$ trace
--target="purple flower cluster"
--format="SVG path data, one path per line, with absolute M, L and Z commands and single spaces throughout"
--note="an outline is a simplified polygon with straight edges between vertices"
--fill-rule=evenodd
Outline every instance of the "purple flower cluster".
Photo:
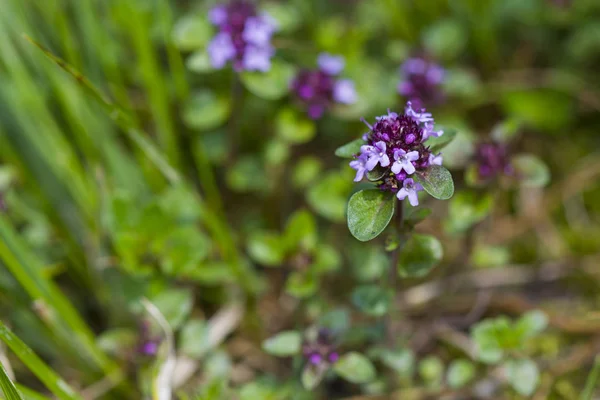
M 309 117 L 313 119 L 318 119 L 322 116 L 326 109 L 330 107 L 332 103 L 351 104 L 357 101 L 357 96 L 353 81 L 346 79 L 338 79 L 334 78 L 343 70 L 345 63 L 343 57 L 330 55 L 326 53 L 321 53 L 318 58 L 318 69 L 314 70 L 304 70 L 300 71 L 291 84 L 291 88 L 295 93 L 299 100 L 305 105 Z
M 137 349 L 138 353 L 144 356 L 153 356 L 157 354 L 159 346 L 161 341 L 160 337 L 152 333 L 150 322 L 144 319 L 139 326 L 139 335 Z
M 400 68 L 402 79 L 398 86 L 398 92 L 412 102 L 416 109 L 421 109 L 425 104 L 430 105 L 438 104 L 443 101 L 444 97 L 443 93 L 440 88 L 445 78 L 445 72 L 444 68 L 435 63 L 419 57 L 414 57 L 405 61 Z
M 326 329 L 319 329 L 315 340 L 303 344 L 303 354 L 304 358 L 308 364 L 316 367 L 335 363 L 339 358 L 339 354 L 336 350 L 336 347 L 333 342 L 333 338 L 331 332 Z
M 246 70 L 267 72 L 271 66 L 271 58 L 274 53 L 274 49 L 270 43 L 271 37 L 277 28 L 274 20 L 265 14 L 258 15 L 256 8 L 252 3 L 241 0 L 234 1 L 227 5 L 219 5 L 211 9 L 209 13 L 209 18 L 212 24 L 218 27 L 219 31 L 208 45 L 208 53 L 213 67 L 219 69 L 223 68 L 231 60 L 236 71 Z
M 491 142 L 481 143 L 476 148 L 474 157 L 477 169 L 478 178 L 482 180 L 490 180 L 500 175 L 510 175 L 514 172 L 510 162 L 510 156 L 508 150 L 507 145 L 492 141 Z
M 388 110 L 388 114 L 376 118 L 376 123 L 371 125 L 364 121 L 371 131 L 363 136 L 366 144 L 361 146 L 359 154 L 350 162 L 350 166 L 357 171 L 354 181 L 361 181 L 365 174 L 378 168 L 382 171 L 378 186 L 381 190 L 396 193 L 398 199 L 402 200 L 407 197 L 412 206 L 419 205 L 417 192 L 423 190 L 422 186 L 411 177 L 415 172 L 424 170 L 433 164 L 442 165 L 442 158 L 440 154 L 433 154 L 424 143 L 431 136 L 438 137 L 442 135 L 443 131 L 434 131 L 434 118 L 422 108 L 420 112 L 415 112 L 410 101 L 408 101 L 403 115 Z

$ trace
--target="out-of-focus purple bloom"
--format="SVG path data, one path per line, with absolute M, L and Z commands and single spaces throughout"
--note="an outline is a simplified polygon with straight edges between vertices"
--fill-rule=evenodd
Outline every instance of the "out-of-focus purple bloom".
M 315 337 L 306 341 L 303 345 L 303 352 L 304 358 L 311 367 L 325 367 L 336 362 L 339 358 L 339 354 L 336 349 L 336 345 L 332 333 L 326 329 L 320 329 Z
M 138 353 L 145 356 L 153 356 L 157 354 L 161 339 L 159 336 L 155 335 L 151 332 L 151 327 L 149 321 L 143 320 L 139 326 L 139 336 L 137 348 Z
M 140 348 L 141 353 L 145 355 L 152 356 L 156 354 L 158 349 L 158 343 L 154 342 L 146 342 L 145 344 L 144 342 Z
M 507 146 L 503 143 L 493 142 L 482 143 L 477 146 L 475 152 L 475 160 L 477 167 L 478 177 L 483 180 L 489 180 L 503 174 L 506 175 L 511 175 L 513 172 L 513 168 L 510 162 L 510 157 Z
M 270 60 L 274 53 L 274 50 L 270 43 L 271 38 L 276 29 L 276 25 L 273 19 L 266 14 L 258 15 L 254 5 L 248 1 L 240 0 L 226 5 L 218 5 L 209 11 L 209 20 L 220 29 L 208 46 L 208 53 L 213 67 L 219 69 L 224 67 L 229 61 L 233 62 L 234 69 L 238 71 L 243 70 L 267 72 L 271 65 Z
M 214 25 L 219 26 L 223 24 L 227 21 L 227 10 L 225 6 L 223 5 L 218 5 L 214 7 L 209 11 L 209 18 L 210 22 Z
M 411 205 L 418 205 L 417 191 L 422 190 L 422 186 L 409 177 L 416 173 L 425 171 L 432 164 L 441 165 L 443 160 L 440 154 L 434 155 L 425 142 L 428 137 L 442 135 L 444 131 L 434 131 L 434 117 L 424 109 L 417 111 L 413 109 L 411 102 L 407 102 L 404 113 L 399 114 L 388 109 L 387 114 L 375 118 L 376 122 L 372 125 L 363 119 L 363 121 L 371 131 L 363 136 L 365 144 L 361 146 L 360 151 L 350 163 L 351 167 L 357 171 L 355 181 L 360 181 L 366 172 L 374 169 L 378 164 L 383 168 L 388 168 L 377 183 L 379 189 L 397 194 L 400 199 L 408 197 Z
M 208 46 L 208 53 L 213 67 L 219 69 L 224 67 L 226 63 L 234 58 L 236 54 L 236 50 L 229 34 L 224 32 L 221 32 L 215 36 Z
M 419 204 L 418 197 L 418 191 L 424 190 L 423 189 L 422 185 L 414 182 L 413 178 L 406 178 L 403 183 L 403 187 L 398 191 L 397 196 L 399 200 L 403 200 L 408 196 L 409 202 L 412 206 L 416 206 Z
M 395 161 L 391 168 L 391 169 L 394 174 L 398 174 L 402 170 L 406 171 L 407 174 L 412 174 L 415 172 L 415 168 L 412 162 L 419 159 L 419 155 L 418 151 L 412 151 L 407 153 L 404 149 L 397 149 L 394 153 L 394 157 Z
M 352 80 L 347 79 L 338 80 L 334 85 L 333 92 L 333 97 L 336 102 L 343 104 L 354 104 L 357 100 L 357 95 L 354 83 Z
M 441 86 L 445 79 L 446 74 L 444 68 L 437 64 L 420 57 L 414 57 L 405 61 L 400 68 L 401 76 L 401 81 L 398 86 L 398 92 L 412 102 L 419 108 L 424 104 L 431 105 L 439 104 L 443 101 L 444 97 Z
M 326 73 L 333 76 L 337 75 L 344 69 L 345 63 L 343 56 L 337 56 L 331 55 L 327 53 L 320 53 L 317 59 L 317 64 L 320 69 Z
M 249 70 L 254 70 L 263 72 L 267 72 L 271 68 L 271 63 L 270 59 L 274 52 L 274 50 L 270 47 L 258 47 L 247 45 L 243 60 L 243 65 L 244 69 Z
M 318 58 L 318 69 L 314 70 L 305 69 L 300 71 L 291 83 L 290 86 L 306 110 L 310 118 L 317 119 L 321 117 L 327 109 L 335 103 L 346 104 L 351 104 L 357 101 L 357 95 L 353 81 L 346 79 L 336 79 L 334 76 L 340 73 L 344 66 L 344 61 L 342 57 L 321 53 Z

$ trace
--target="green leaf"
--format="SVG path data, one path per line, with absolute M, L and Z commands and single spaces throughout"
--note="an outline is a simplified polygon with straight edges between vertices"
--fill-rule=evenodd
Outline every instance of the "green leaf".
M 61 400 L 82 400 L 82 398 L 62 379 L 51 369 L 24 343 L 15 335 L 0 321 L 0 338 L 16 355 L 27 367 L 55 396 Z
M 362 384 L 372 381 L 376 376 L 376 371 L 373 365 L 368 358 L 361 354 L 356 352 L 351 352 L 341 357 L 333 366 L 334 371 L 341 377 L 346 380 L 353 383 Z
M 488 193 L 480 193 L 472 191 L 461 191 L 454 196 L 450 201 L 448 214 L 448 218 L 445 222 L 444 227 L 449 233 L 461 233 L 467 231 L 470 227 L 484 219 L 491 211 L 494 203 L 492 195 Z
M 521 338 L 525 339 L 533 337 L 539 334 L 547 328 L 548 322 L 548 318 L 545 313 L 539 310 L 533 310 L 522 315 L 516 323 L 515 326 L 516 331 Z
M 428 356 L 422 360 L 419 364 L 419 374 L 429 387 L 437 387 L 441 384 L 443 377 L 444 369 L 444 365 L 439 357 L 433 356 Z
M 537 365 L 531 359 L 523 359 L 519 360 L 509 360 L 504 365 L 508 381 L 516 392 L 523 396 L 529 396 L 533 394 L 539 383 L 539 371 Z
M 368 171 L 366 175 L 368 180 L 374 182 L 381 180 L 388 172 L 389 171 L 379 166 L 370 171 Z
M 426 192 L 435 198 L 443 200 L 451 198 L 454 192 L 454 184 L 450 172 L 442 166 L 436 165 L 430 165 L 425 171 L 415 173 L 416 179 L 419 183 L 421 183 Z
M 429 27 L 423 34 L 423 44 L 428 53 L 432 54 L 435 59 L 444 60 L 451 60 L 459 56 L 466 46 L 468 37 L 466 29 L 459 19 L 446 18 L 437 22 Z
M 205 46 L 209 41 L 213 33 L 213 28 L 207 19 L 201 15 L 196 14 L 182 17 L 176 23 L 172 33 L 172 39 L 175 44 L 180 50 L 185 51 L 195 50 Z
M 242 157 L 232 166 L 228 169 L 226 179 L 228 186 L 234 191 L 243 193 L 250 192 L 258 192 L 264 190 L 268 183 L 264 168 L 260 160 L 255 157 L 249 155 Z
M 187 68 L 192 72 L 201 73 L 206 73 L 211 72 L 215 70 L 211 63 L 210 58 L 206 50 L 202 49 L 197 51 L 193 53 L 187 58 L 185 63 Z
M 5 400 L 24 400 L 23 398 L 16 388 L 13 382 L 9 378 L 5 369 L 0 361 L 0 386 L 4 394 Z
M 188 102 L 184 107 L 182 113 L 182 117 L 187 126 L 193 129 L 204 130 L 211 130 L 223 124 L 229 116 L 230 112 L 230 102 L 228 98 L 214 93 L 208 90 L 202 90 L 192 94 Z
M 360 147 L 366 143 L 363 139 L 356 139 L 340 147 L 335 150 L 335 155 L 342 158 L 352 158 L 360 152 Z
M 264 341 L 262 345 L 263 350 L 269 354 L 281 357 L 286 357 L 295 355 L 300 352 L 302 339 L 300 332 L 296 331 L 284 331 Z
M 192 319 L 183 326 L 179 336 L 179 348 L 182 354 L 195 359 L 200 359 L 210 350 L 209 339 L 208 341 L 209 330 L 205 320 Z
M 189 315 L 193 305 L 193 296 L 191 291 L 186 289 L 167 289 L 157 294 L 151 301 L 165 318 L 172 330 L 175 330 L 182 325 Z
M 295 31 L 300 27 L 302 20 L 302 12 L 295 6 L 291 3 L 287 2 L 283 3 L 269 2 L 261 5 L 262 10 L 270 16 L 276 21 L 278 33 L 289 33 Z
M 454 389 L 458 389 L 463 387 L 469 383 L 475 376 L 476 370 L 475 366 L 471 361 L 464 359 L 459 359 L 451 362 L 448 369 L 447 376 L 447 381 L 449 386 Z
M 288 294 L 297 298 L 305 298 L 309 297 L 314 294 L 317 290 L 318 286 L 318 282 L 314 274 L 310 273 L 302 273 L 297 271 L 293 271 L 290 275 L 287 280 L 285 289 Z
M 376 317 L 384 315 L 388 311 L 392 298 L 391 292 L 377 285 L 363 285 L 365 286 L 360 286 L 355 289 L 352 294 L 352 303 L 364 313 Z
M 328 244 L 324 243 L 317 246 L 314 252 L 314 261 L 310 267 L 313 272 L 317 274 L 323 274 L 329 272 L 335 271 L 340 267 L 341 263 L 341 257 L 339 253 L 335 247 Z
M 289 251 L 300 249 L 308 251 L 313 250 L 317 242 L 316 222 L 314 217 L 308 210 L 301 210 L 294 212 L 289 218 L 285 230 L 285 248 Z
M 281 98 L 287 94 L 289 90 L 289 84 L 295 73 L 294 67 L 290 64 L 278 60 L 274 60 L 270 69 L 267 73 L 259 72 L 244 72 L 240 75 L 242 82 L 248 90 L 257 96 L 269 100 L 276 100 Z
M 275 122 L 276 131 L 279 136 L 286 141 L 293 144 L 300 144 L 308 142 L 313 139 L 316 133 L 316 126 L 314 122 L 299 112 L 291 108 L 283 108 L 277 115 Z
M 306 365 L 303 370 L 301 378 L 302 386 L 307 390 L 312 390 L 317 387 L 324 377 L 327 370 L 326 368 L 320 368 L 310 365 Z
M 516 176 L 522 186 L 529 187 L 542 187 L 547 185 L 550 180 L 550 172 L 546 164 L 536 156 L 531 154 L 520 154 L 512 158 L 511 163 L 515 170 Z
M 296 188 L 300 189 L 304 189 L 316 179 L 319 175 L 322 169 L 322 162 L 319 158 L 312 156 L 306 156 L 300 159 L 299 159 L 294 168 L 292 180 Z
M 363 190 L 356 193 L 351 197 L 348 203 L 348 226 L 350 231 L 354 237 L 361 241 L 368 241 L 376 237 L 387 227 L 393 216 L 395 211 L 396 200 L 393 195 L 376 189 L 370 190 Z
M 438 239 L 431 235 L 417 234 L 413 234 L 401 250 L 398 265 L 398 272 L 401 277 L 422 277 L 428 274 L 441 260 L 443 256 L 443 249 L 441 244 Z
M 116 357 L 122 357 L 126 355 L 128 351 L 135 347 L 138 340 L 138 333 L 130 329 L 124 328 L 118 328 L 104 331 L 97 339 L 97 343 L 100 348 L 109 354 Z
M 475 349 L 478 359 L 483 362 L 489 364 L 496 364 L 501 361 L 504 355 L 504 350 L 506 346 L 502 342 L 503 338 L 511 336 L 515 336 L 513 332 L 511 322 L 505 317 L 502 316 L 497 318 L 484 320 L 476 324 L 472 329 L 471 336 L 475 344 Z
M 425 145 L 430 147 L 430 151 L 434 154 L 436 154 L 442 150 L 446 146 L 452 142 L 457 135 L 458 132 L 454 129 L 448 129 L 439 137 L 430 137 L 425 143 Z
M 534 90 L 530 89 L 509 92 L 504 94 L 501 102 L 506 114 L 512 119 L 516 119 L 536 128 L 543 131 L 554 132 L 558 133 L 565 129 L 571 124 L 573 117 L 576 113 L 574 111 L 575 103 L 574 99 L 570 94 L 564 93 L 554 89 L 548 89 L 547 88 Z
M 307 200 L 310 205 L 318 214 L 335 222 L 339 222 L 344 221 L 347 199 L 353 185 L 351 180 L 344 175 L 337 172 L 329 172 L 318 182 L 309 188 L 307 195 Z
M 412 376 L 414 372 L 415 364 L 415 357 L 413 353 L 410 349 L 403 349 L 391 351 L 386 349 L 380 356 L 382 362 L 388 367 L 394 370 L 402 377 L 408 378 Z
M 247 247 L 249 255 L 258 263 L 268 266 L 279 266 L 282 264 L 285 254 L 285 245 L 282 239 L 278 234 L 269 232 L 254 232 L 248 239 Z

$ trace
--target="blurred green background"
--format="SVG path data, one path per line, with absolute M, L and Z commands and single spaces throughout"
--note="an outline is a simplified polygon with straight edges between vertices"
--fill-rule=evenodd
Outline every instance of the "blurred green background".
M 3 0 L 0 6 L 0 214 L 0 319 L 52 369 L 47 371 L 18 351 L 2 326 L 0 332 L 9 347 L 0 346 L 0 360 L 29 399 L 159 399 L 166 366 L 177 360 L 175 378 L 168 386 L 180 399 L 333 399 L 406 390 L 419 395 L 449 390 L 447 384 L 428 385 L 428 365 L 436 371 L 461 355 L 440 333 L 440 323 L 453 325 L 452 318 L 472 316 L 450 330 L 466 340 L 471 324 L 500 313 L 517 317 L 536 307 L 549 314 L 549 329 L 526 352 L 540 361 L 541 377 L 536 398 L 577 399 L 600 343 L 599 287 L 600 211 L 600 3 L 596 0 L 553 1 L 549 0 L 297 0 L 257 3 L 278 21 L 272 70 L 265 74 L 211 69 L 205 49 L 215 32 L 206 15 L 215 2 L 163 0 Z M 261 341 L 280 331 L 333 320 L 332 312 L 351 320 L 342 348 L 367 351 L 383 340 L 379 320 L 358 311 L 349 296 L 357 285 L 380 282 L 388 266 L 383 240 L 363 245 L 351 237 L 345 224 L 346 201 L 355 188 L 352 170 L 333 154 L 336 148 L 366 132 L 360 120 L 403 108 L 404 100 L 395 92 L 403 60 L 423 52 L 447 69 L 446 101 L 432 110 L 439 125 L 459 130 L 458 138 L 444 151 L 445 164 L 453 174 L 457 190 L 451 202 L 427 201 L 433 212 L 416 230 L 436 236 L 445 248 L 442 263 L 426 278 L 403 280 L 397 337 L 411 356 L 380 372 L 372 385 L 349 385 L 332 379 L 313 392 L 302 390 L 296 373 L 300 361 L 276 360 L 261 349 Z M 345 76 L 354 79 L 360 100 L 350 107 L 336 107 L 315 123 L 298 111 L 288 83 L 300 67 L 314 67 L 318 53 L 325 51 L 346 57 Z M 497 185 L 473 188 L 465 178 L 476 144 L 492 137 L 509 141 L 512 152 L 534 154 L 548 165 L 551 181 L 545 188 Z M 157 357 L 142 356 L 135 349 L 150 335 L 163 345 Z M 495 372 L 480 366 L 476 378 L 485 384 Z M 494 398 L 518 398 L 519 393 L 498 388 Z M 428 281 L 443 284 L 432 292 L 419 292 Z M 33 41 L 67 63 L 53 61 Z M 61 376 L 74 390 L 68 390 L 54 374 Z M 150 320 L 150 334 L 139 326 Z M 421 365 L 404 370 L 402 362 Z

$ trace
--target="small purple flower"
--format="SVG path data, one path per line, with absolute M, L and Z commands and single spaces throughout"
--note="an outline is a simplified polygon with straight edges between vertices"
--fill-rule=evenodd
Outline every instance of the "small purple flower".
M 390 159 L 386 153 L 386 145 L 384 141 L 380 141 L 371 146 L 361 146 L 361 152 L 367 155 L 366 167 L 369 172 L 374 169 L 378 163 L 383 167 L 387 167 L 390 163 Z
M 406 60 L 402 65 L 400 69 L 402 79 L 397 88 L 400 95 L 404 96 L 414 103 L 419 105 L 426 104 L 430 105 L 435 104 L 440 104 L 443 100 L 444 96 L 440 86 L 445 81 L 445 70 L 439 65 L 420 57 L 414 57 Z
M 403 187 L 398 191 L 397 196 L 398 200 L 403 200 L 408 196 L 409 202 L 413 207 L 419 205 L 418 196 L 417 192 L 423 190 L 422 185 L 414 182 L 413 178 L 406 178 L 403 183 Z
M 251 17 L 246 20 L 246 23 L 242 35 L 242 36 L 245 41 L 252 44 L 256 46 L 269 46 L 271 37 L 275 30 L 275 26 L 269 22 L 266 18 L 260 17 Z
M 333 97 L 336 102 L 343 104 L 354 104 L 357 100 L 357 95 L 353 81 L 348 79 L 343 79 L 338 81 L 334 84 L 333 93 Z
M 326 73 L 333 76 L 337 75 L 344 69 L 345 63 L 343 56 L 337 56 L 331 55 L 327 53 L 320 53 L 317 59 L 317 63 L 319 68 Z
M 247 45 L 245 53 L 243 59 L 243 65 L 244 69 L 251 71 L 255 70 L 257 71 L 266 72 L 270 69 L 271 65 L 270 59 L 274 52 L 271 47 L 256 47 L 251 45 Z
M 357 171 L 354 181 L 357 182 L 361 181 L 363 179 L 364 175 L 367 171 L 366 165 L 367 159 L 367 154 L 361 154 L 358 158 L 350 162 L 349 166 Z
M 223 24 L 227 21 L 227 8 L 223 5 L 218 5 L 214 7 L 209 11 L 209 19 L 212 24 L 216 26 L 219 26 Z
M 238 0 L 225 5 L 218 5 L 209 11 L 209 20 L 220 29 L 208 46 L 208 53 L 213 67 L 218 69 L 222 68 L 231 60 L 235 71 L 245 70 L 267 72 L 271 66 L 270 58 L 274 55 L 274 50 L 270 43 L 271 38 L 276 29 L 275 21 L 265 14 L 258 16 L 254 4 L 244 0 Z
M 442 157 L 441 153 L 439 153 L 436 155 L 434 155 L 433 153 L 429 155 L 429 164 L 432 165 L 439 165 L 441 166 L 443 161 L 443 157 Z
M 440 154 L 433 154 L 425 142 L 428 137 L 442 135 L 443 131 L 434 131 L 434 117 L 424 109 L 416 112 L 408 101 L 403 113 L 398 113 L 388 109 L 386 114 L 375 118 L 376 122 L 372 125 L 363 119 L 363 121 L 370 131 L 362 137 L 365 143 L 360 147 L 360 151 L 350 163 L 351 167 L 357 171 L 355 181 L 362 180 L 366 172 L 373 170 L 378 165 L 385 169 L 380 179 L 375 183 L 380 190 L 391 192 L 403 199 L 408 197 L 411 205 L 418 204 L 417 192 L 424 188 L 409 177 L 416 172 L 425 172 L 430 165 L 441 165 L 443 160 Z
M 143 343 L 140 348 L 140 352 L 145 355 L 152 356 L 156 354 L 158 349 L 158 343 L 150 341 L 149 342 Z
M 351 80 L 345 79 L 336 79 L 335 75 L 339 74 L 342 70 L 344 66 L 344 61 L 342 57 L 330 55 L 326 53 L 323 53 L 318 56 L 318 69 L 314 70 L 305 69 L 300 71 L 290 84 L 290 88 L 294 91 L 298 99 L 307 111 L 310 118 L 317 119 L 321 117 L 327 109 L 331 107 L 334 103 L 345 104 L 351 104 L 357 102 L 357 95 L 354 84 Z
M 415 168 L 412 162 L 419 160 L 419 155 L 418 151 L 412 151 L 407 153 L 404 149 L 397 149 L 394 153 L 394 157 L 395 161 L 391 168 L 391 169 L 394 174 L 398 174 L 403 169 L 409 175 L 415 173 Z
M 226 63 L 234 58 L 236 54 L 236 50 L 231 39 L 230 34 L 223 32 L 216 35 L 208 45 L 208 53 L 213 67 L 218 69 L 224 67 Z

